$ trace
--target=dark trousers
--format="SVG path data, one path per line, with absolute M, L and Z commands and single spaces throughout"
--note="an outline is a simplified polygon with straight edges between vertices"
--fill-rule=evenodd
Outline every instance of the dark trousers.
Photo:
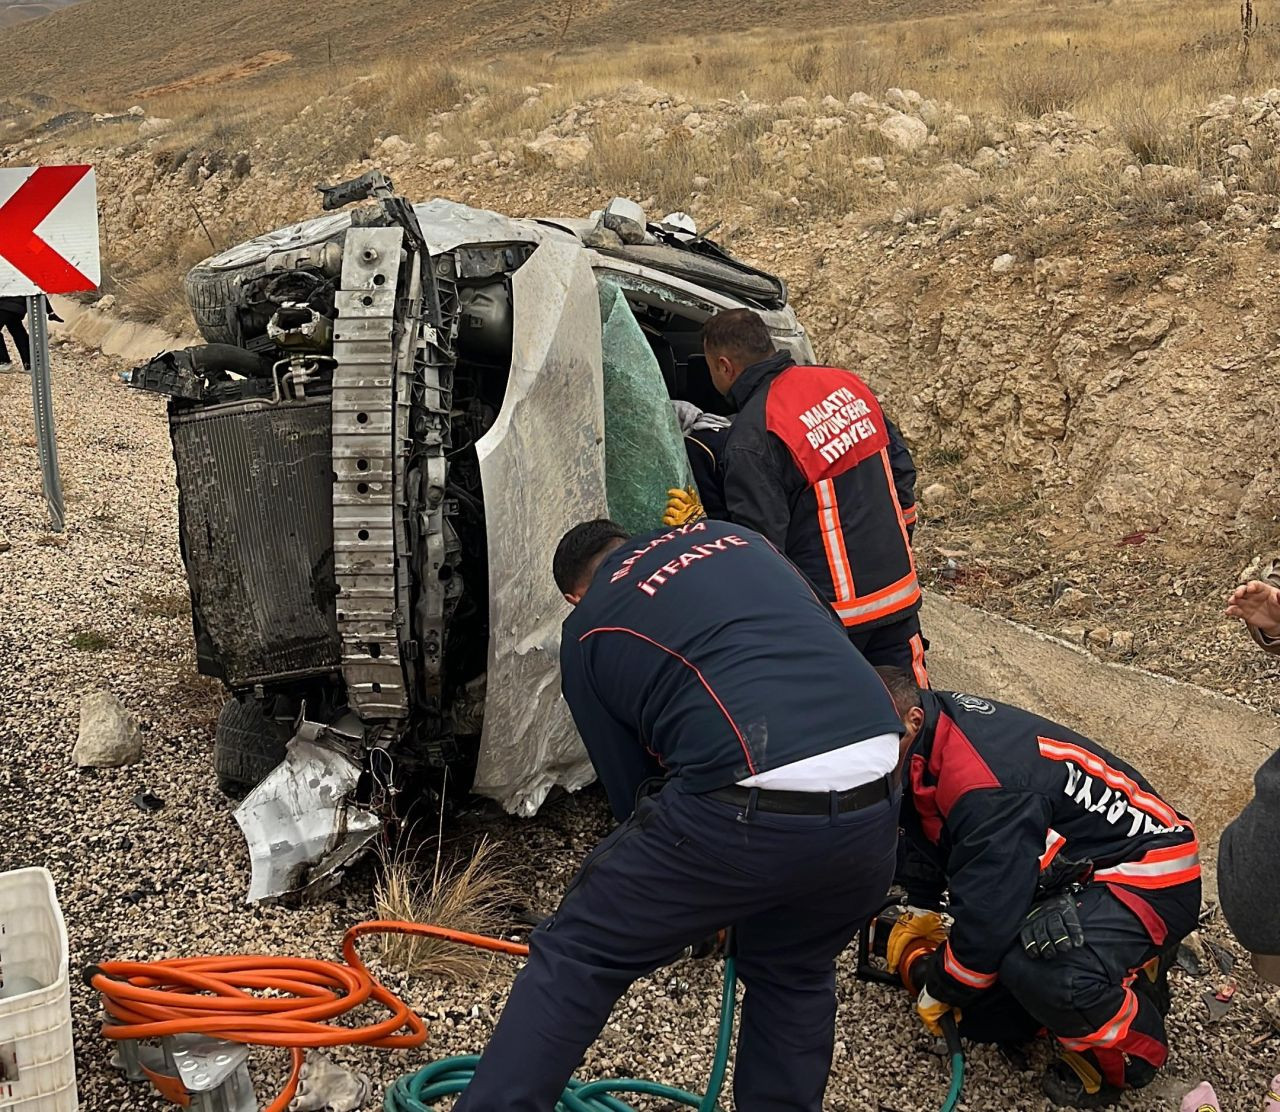
M 670 786 L 640 803 L 634 815 L 591 851 L 555 914 L 532 933 L 530 959 L 514 983 L 507 1005 L 456 1112 L 552 1112 L 564 1086 L 605 1024 L 616 1002 L 633 982 L 675 959 L 686 947 L 729 925 L 735 928 L 738 973 L 745 986 L 735 1071 L 735 1099 L 740 1112 L 820 1111 L 831 1062 L 836 1010 L 835 959 L 885 897 L 894 870 L 898 800 L 834 816 L 783 816 L 685 794 Z M 678 1078 L 684 1086 L 700 1084 L 701 1078 Z
M 929 687 L 925 659 L 928 642 L 923 638 L 918 615 L 914 613 L 901 621 L 865 630 L 854 628 L 848 631 L 850 640 L 872 666 L 890 666 L 902 669 L 913 676 L 920 687 Z
M 20 361 L 25 368 L 30 368 L 31 363 L 28 333 L 23 322 L 25 314 L 5 311 L 0 311 L 0 363 L 10 363 L 9 353 L 3 337 L 3 330 L 8 331 L 18 352 Z
M 1168 1008 L 1167 998 L 1142 967 L 1173 947 L 1196 927 L 1201 895 L 1199 880 L 1171 888 L 1126 893 L 1140 901 L 1149 912 L 1147 925 L 1104 884 L 1091 884 L 1079 894 L 1079 913 L 1085 937 L 1085 945 L 1047 960 L 1030 959 L 1016 942 L 1000 965 L 998 986 L 964 1009 L 960 1033 L 979 1041 L 1024 1041 L 1045 1027 L 1066 1049 L 1089 1056 L 1107 1082 L 1118 1087 L 1146 1083 L 1166 1061 L 1168 1049 L 1164 1015 Z

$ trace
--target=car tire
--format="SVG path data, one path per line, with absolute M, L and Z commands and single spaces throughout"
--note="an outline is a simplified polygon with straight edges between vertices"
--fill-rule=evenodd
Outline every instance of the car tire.
M 290 270 L 304 263 L 329 266 L 329 272 L 336 275 L 340 268 L 340 249 L 336 256 L 325 245 L 341 245 L 351 221 L 350 213 L 336 213 L 315 218 L 256 237 L 203 260 L 188 272 L 184 284 L 187 302 L 197 328 L 207 342 L 245 346 L 241 318 L 244 305 L 242 288 L 246 283 L 272 273 Z
M 209 343 L 240 345 L 241 339 L 237 312 L 240 288 L 244 280 L 265 274 L 266 268 L 260 264 L 237 271 L 212 270 L 199 264 L 189 272 L 185 281 L 186 298 L 193 319 L 202 337 Z
M 240 799 L 255 787 L 284 759 L 287 744 L 276 723 L 265 715 L 256 701 L 242 702 L 233 698 L 226 701 L 217 720 L 214 753 L 214 769 L 219 789 L 231 798 Z

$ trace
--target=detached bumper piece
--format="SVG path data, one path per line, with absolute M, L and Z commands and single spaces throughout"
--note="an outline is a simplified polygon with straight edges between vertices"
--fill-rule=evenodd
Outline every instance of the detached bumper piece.
M 243 801 L 233 814 L 248 843 L 253 874 L 246 902 L 253 903 L 294 895 L 311 896 L 328 890 L 339 882 L 346 869 L 381 830 L 382 821 L 372 810 L 355 802 L 354 795 L 361 773 L 361 765 L 351 754 L 360 738 L 305 720 L 288 746 L 286 758 Z

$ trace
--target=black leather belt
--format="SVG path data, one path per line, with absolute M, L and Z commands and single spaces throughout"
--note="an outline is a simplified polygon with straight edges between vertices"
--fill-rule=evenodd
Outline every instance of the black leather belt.
M 707 797 L 722 802 L 745 807 L 751 805 L 754 797 L 754 808 L 759 811 L 795 815 L 826 815 L 832 812 L 833 795 L 836 813 L 846 813 L 866 808 L 891 798 L 894 790 L 893 775 L 888 774 L 876 780 L 842 792 L 807 792 L 733 786 L 705 793 Z

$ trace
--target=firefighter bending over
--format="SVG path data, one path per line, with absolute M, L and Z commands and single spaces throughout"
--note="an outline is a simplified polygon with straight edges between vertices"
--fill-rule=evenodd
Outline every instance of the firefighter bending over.
M 879 668 L 904 722 L 902 825 L 913 842 L 946 874 L 954 923 L 948 939 L 932 956 L 916 1008 L 931 1031 L 949 1009 L 959 1012 L 961 1034 L 980 1041 L 1026 1042 L 1043 1027 L 1058 1041 L 1061 1057 L 1043 1075 L 1044 1092 L 1056 1106 L 1101 1108 L 1117 1102 L 1124 1090 L 1148 1085 L 1167 1058 L 1168 969 L 1179 942 L 1196 927 L 1202 894 L 1197 842 L 1192 824 L 1158 795 L 1139 772 L 1087 738 L 1027 711 L 961 693 L 922 691 L 904 670 Z M 901 921 L 889 939 L 890 964 L 914 936 L 940 937 L 938 916 L 924 913 Z

